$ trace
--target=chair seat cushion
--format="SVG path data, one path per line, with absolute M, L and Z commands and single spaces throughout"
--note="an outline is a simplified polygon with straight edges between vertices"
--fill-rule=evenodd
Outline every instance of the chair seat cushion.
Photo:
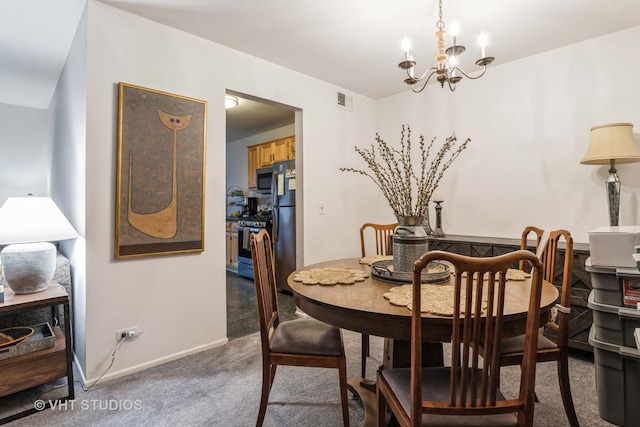
M 315 355 L 340 356 L 344 354 L 341 331 L 337 328 L 329 325 L 312 318 L 302 318 L 283 322 L 276 328 L 271 347 L 272 352 L 292 354 Z
M 427 426 L 457 427 L 492 426 L 496 427 L 517 426 L 517 417 L 515 413 L 506 414 L 473 416 L 457 415 L 443 415 L 423 414 L 422 425 Z M 422 379 L 422 400 L 447 402 L 449 398 L 450 386 L 450 368 L 423 368 Z M 394 391 L 405 411 L 410 414 L 410 368 L 405 368 L 381 370 L 380 373 Z M 497 400 L 505 400 L 504 396 L 498 391 Z
M 508 338 L 501 340 L 500 349 L 501 354 L 517 353 L 521 353 L 524 351 L 525 337 L 524 335 Z M 538 336 L 538 350 L 551 349 L 557 348 L 557 344 L 540 333 Z

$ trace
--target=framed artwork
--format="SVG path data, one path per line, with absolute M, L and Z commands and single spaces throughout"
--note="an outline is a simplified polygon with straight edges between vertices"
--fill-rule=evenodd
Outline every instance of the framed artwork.
M 207 105 L 204 101 L 127 84 L 120 82 L 119 86 L 118 107 L 118 125 L 115 258 L 123 258 L 204 251 L 204 198 L 206 119 Z

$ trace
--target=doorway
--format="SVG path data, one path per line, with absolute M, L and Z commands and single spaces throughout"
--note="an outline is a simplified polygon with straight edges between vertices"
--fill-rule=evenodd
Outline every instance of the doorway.
M 301 113 L 299 109 L 234 91 L 227 91 L 226 95 L 235 106 L 226 110 L 226 203 L 227 227 L 225 237 L 227 241 L 226 261 L 227 295 L 227 333 L 229 340 L 258 330 L 257 309 L 253 284 L 251 259 L 246 259 L 248 239 L 239 240 L 238 225 L 241 230 L 248 220 L 268 223 L 272 213 L 273 199 L 270 193 L 257 192 L 255 176 L 257 169 L 266 170 L 275 162 L 282 160 L 283 155 L 297 167 L 295 156 L 296 152 L 301 153 L 294 147 L 300 139 L 296 129 L 300 128 Z M 290 295 L 279 295 L 281 314 L 286 318 L 293 315 L 295 308 Z M 249 202 L 258 209 L 246 209 Z M 297 199 L 302 194 L 295 194 Z

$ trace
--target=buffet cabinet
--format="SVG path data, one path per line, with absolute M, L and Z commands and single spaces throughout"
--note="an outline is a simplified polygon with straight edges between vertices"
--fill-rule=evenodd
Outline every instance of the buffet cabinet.
M 590 274 L 585 269 L 585 263 L 589 255 L 589 244 L 574 243 L 573 256 L 573 264 L 571 296 L 571 317 L 569 329 L 569 347 L 585 351 L 592 352 L 592 348 L 588 341 L 589 330 L 592 324 L 592 313 L 587 304 L 589 294 L 592 288 Z M 442 250 L 468 256 L 485 257 L 500 255 L 520 249 L 520 239 L 512 239 L 454 235 L 450 235 L 443 238 L 429 237 L 429 250 Z M 563 267 L 565 252 L 560 248 L 554 278 L 554 285 L 561 291 Z M 531 250 L 535 250 L 535 243 L 531 241 Z M 545 330 L 545 334 L 552 333 Z

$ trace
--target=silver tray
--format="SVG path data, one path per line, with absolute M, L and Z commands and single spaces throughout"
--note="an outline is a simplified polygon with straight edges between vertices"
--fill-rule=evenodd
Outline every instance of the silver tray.
M 385 281 L 395 283 L 411 283 L 413 274 L 412 272 L 395 272 L 390 269 L 393 265 L 393 260 L 383 260 L 374 262 L 371 265 L 371 276 L 374 278 Z M 439 283 L 448 281 L 450 277 L 450 269 L 448 265 L 435 261 L 428 264 L 427 268 L 422 273 L 422 283 Z M 444 266 L 444 271 L 438 272 L 427 272 L 429 268 L 435 268 L 439 266 Z

